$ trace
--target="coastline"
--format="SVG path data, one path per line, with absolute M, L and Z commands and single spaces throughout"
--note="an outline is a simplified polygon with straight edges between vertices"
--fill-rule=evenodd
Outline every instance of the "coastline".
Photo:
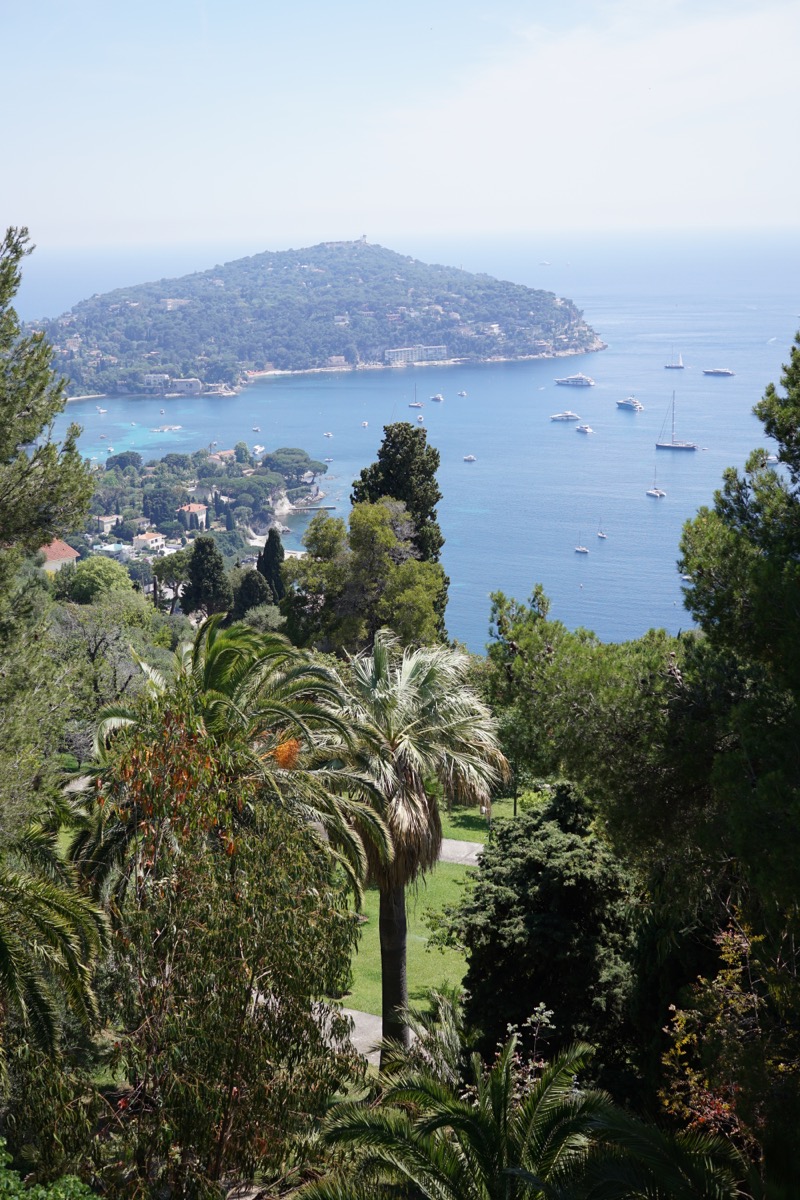
M 451 367 L 537 361 L 566 358 L 589 353 L 596 353 L 608 349 L 608 344 L 597 338 L 595 343 L 583 349 L 557 350 L 542 354 L 499 356 L 478 359 L 466 358 L 455 358 L 409 363 L 360 363 L 353 366 L 341 365 L 288 369 L 252 370 L 244 371 L 241 385 L 220 390 L 212 385 L 213 390 L 201 393 L 206 399 L 213 396 L 228 397 L 240 394 L 247 387 L 260 379 L 309 375 L 344 374 L 368 371 L 396 371 L 411 368 L 434 368 L 441 369 Z M 148 393 L 133 391 L 134 392 L 90 393 L 67 396 L 66 403 L 121 397 L 172 398 L 186 398 L 183 393 Z
M 439 368 L 519 362 L 538 361 L 571 357 L 588 353 L 600 352 L 608 348 L 608 344 L 598 338 L 595 344 L 579 350 L 559 350 L 543 354 L 500 356 L 476 359 L 468 358 L 455 358 L 408 363 L 361 363 L 354 366 L 340 365 L 294 369 L 275 369 L 243 372 L 246 376 L 245 387 L 259 379 L 291 376 L 321 374 L 348 374 L 365 371 L 395 371 L 413 368 Z

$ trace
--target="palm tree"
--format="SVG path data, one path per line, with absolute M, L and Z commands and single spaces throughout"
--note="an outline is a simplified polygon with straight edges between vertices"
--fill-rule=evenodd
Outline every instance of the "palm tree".
M 132 706 L 113 705 L 101 713 L 95 739 L 95 767 L 74 786 L 85 794 L 90 784 L 114 790 L 113 806 L 92 807 L 72 846 L 72 855 L 100 892 L 114 875 L 124 890 L 127 873 L 117 873 L 141 839 L 133 782 L 119 777 L 117 757 L 127 738 L 145 731 L 155 740 L 165 736 L 177 711 L 185 725 L 208 745 L 219 770 L 235 788 L 235 781 L 247 782 L 258 801 L 280 803 L 308 825 L 343 866 L 357 889 L 367 867 L 363 840 L 368 837 L 375 860 L 385 862 L 391 853 L 388 834 L 373 806 L 360 797 L 370 796 L 370 781 L 346 767 L 333 765 L 331 753 L 322 746 L 347 744 L 351 735 L 342 715 L 342 684 L 336 675 L 276 633 L 263 634 L 241 625 L 225 629 L 219 614 L 203 622 L 193 640 L 177 651 L 174 677 L 169 680 L 140 661 L 146 680 L 144 695 Z M 230 815 L 232 821 L 248 821 L 248 810 L 238 811 L 233 796 Z M 167 797 L 165 835 L 171 819 Z
M 334 1112 L 324 1132 L 326 1142 L 355 1149 L 355 1171 L 323 1181 L 304 1190 L 304 1200 L 366 1200 L 366 1196 L 391 1195 L 413 1196 L 417 1200 L 516 1200 L 523 1197 L 561 1197 L 579 1177 L 590 1155 L 592 1122 L 611 1105 L 604 1092 L 577 1090 L 574 1075 L 587 1065 L 592 1048 L 579 1044 L 563 1052 L 552 1065 L 547 1066 L 521 1098 L 517 1066 L 518 1040 L 512 1035 L 487 1073 L 478 1055 L 472 1056 L 469 1089 L 452 1088 L 427 1070 L 389 1090 L 378 1107 L 345 1106 Z
M 469 1085 L 443 1083 L 440 1072 L 426 1067 L 387 1091 L 377 1107 L 348 1103 L 334 1111 L 322 1133 L 327 1142 L 353 1152 L 345 1170 L 302 1189 L 303 1200 L 368 1200 L 380 1196 L 399 1196 L 421 1200 L 730 1200 L 743 1195 L 736 1186 L 746 1169 L 736 1150 L 720 1139 L 691 1134 L 672 1138 L 617 1109 L 605 1092 L 577 1087 L 576 1076 L 591 1060 L 592 1048 L 579 1043 L 565 1050 L 530 1082 L 515 1033 L 510 1037 L 487 1072 L 478 1055 L 472 1055 Z
M 352 658 L 347 708 L 357 732 L 356 759 L 359 772 L 371 779 L 380 817 L 390 831 L 394 850 L 392 861 L 381 860 L 368 850 L 370 875 L 380 891 L 379 927 L 381 952 L 383 1037 L 408 1045 L 408 1030 L 401 1013 L 409 1006 L 406 973 L 406 887 L 438 862 L 443 836 L 435 787 L 439 785 L 448 801 L 488 804 L 492 786 L 505 774 L 506 764 L 497 742 L 494 719 L 467 683 L 468 656 L 458 651 L 441 645 L 401 650 L 397 638 L 385 629 L 376 635 L 372 651 Z
M 50 1053 L 54 1050 L 60 1028 L 60 1017 L 65 1005 L 82 1021 L 89 1021 L 96 1013 L 90 975 L 91 964 L 105 941 L 105 921 L 98 908 L 78 889 L 76 876 L 55 857 L 54 834 L 38 826 L 30 828 L 13 844 L 5 847 L 0 862 L 0 1011 L 4 1023 L 13 1008 L 21 1018 L 36 1045 Z M 0 1072 L 3 1066 L 4 1046 L 0 1028 Z

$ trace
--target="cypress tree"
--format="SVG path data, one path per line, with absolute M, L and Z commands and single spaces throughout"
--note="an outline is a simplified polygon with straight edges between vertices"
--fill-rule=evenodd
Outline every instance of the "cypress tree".
M 199 536 L 194 543 L 188 567 L 188 581 L 183 590 L 181 597 L 181 607 L 186 614 L 202 609 L 209 615 L 216 613 L 229 611 L 233 603 L 232 588 L 225 569 L 224 561 L 212 537 L 206 536 Z
M 285 593 L 285 588 L 281 574 L 281 569 L 285 556 L 280 536 L 276 528 L 272 527 L 269 531 L 264 546 L 257 559 L 256 569 L 265 578 L 274 597 L 276 602 L 280 601 Z

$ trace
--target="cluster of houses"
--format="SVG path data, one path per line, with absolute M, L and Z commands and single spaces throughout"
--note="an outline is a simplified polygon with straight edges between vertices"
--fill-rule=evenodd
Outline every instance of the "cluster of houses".
M 150 528 L 146 517 L 138 520 L 139 530 L 133 537 L 132 543 L 97 543 L 92 546 L 93 552 L 129 561 L 134 556 L 149 558 L 161 556 L 180 550 L 182 545 L 169 543 L 164 534 Z M 40 553 L 44 556 L 43 569 L 51 574 L 65 566 L 78 560 L 80 554 L 61 539 L 57 539 L 41 548 Z M 201 503 L 186 503 L 177 510 L 178 518 L 182 513 L 188 527 L 204 531 L 208 526 L 208 506 Z M 120 514 L 98 515 L 94 519 L 99 533 L 108 537 L 123 519 Z

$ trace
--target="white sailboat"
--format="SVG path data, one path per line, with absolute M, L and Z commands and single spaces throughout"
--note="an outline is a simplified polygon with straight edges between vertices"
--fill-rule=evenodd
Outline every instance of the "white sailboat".
M 672 369 L 679 370 L 684 369 L 684 365 L 682 361 L 682 355 L 679 353 L 676 361 L 673 347 L 672 357 L 672 361 L 666 364 L 665 365 L 665 369 Z
M 583 545 L 581 539 L 581 535 L 579 534 L 578 544 L 576 544 L 575 548 L 575 552 L 581 554 L 588 554 L 589 552 L 588 548 Z
M 656 443 L 656 449 L 688 451 L 695 451 L 699 448 L 696 443 L 685 441 L 675 439 L 675 393 L 673 390 L 671 409 L 671 437 L 669 441 L 663 440 L 663 426 L 660 438 Z

